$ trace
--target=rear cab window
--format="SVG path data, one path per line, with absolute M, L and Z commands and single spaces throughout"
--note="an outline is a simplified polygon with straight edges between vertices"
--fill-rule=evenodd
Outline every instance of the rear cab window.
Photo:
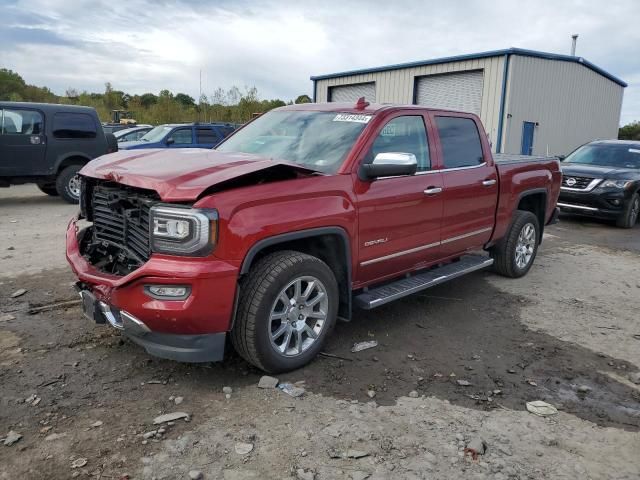
M 439 137 L 442 153 L 443 169 L 449 169 L 478 166 L 484 163 L 484 158 L 480 136 L 476 123 L 473 119 L 464 117 L 440 116 L 435 116 L 436 127 Z
M 61 112 L 54 114 L 52 126 L 53 136 L 59 139 L 92 139 L 97 137 L 97 127 L 94 119 L 91 115 L 83 113 Z

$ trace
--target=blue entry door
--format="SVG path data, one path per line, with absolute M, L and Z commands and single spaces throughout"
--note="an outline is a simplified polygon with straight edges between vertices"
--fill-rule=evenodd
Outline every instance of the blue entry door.
M 534 135 L 535 123 L 524 121 L 523 124 L 522 134 L 521 149 L 521 155 L 532 155 L 533 149 Z

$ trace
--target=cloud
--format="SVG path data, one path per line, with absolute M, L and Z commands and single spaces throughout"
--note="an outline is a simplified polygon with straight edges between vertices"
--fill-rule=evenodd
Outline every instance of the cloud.
M 198 97 L 199 71 L 203 71 L 203 91 L 210 95 L 217 87 L 256 86 L 262 97 L 291 99 L 302 93 L 312 93 L 311 75 L 517 46 L 551 52 L 569 53 L 571 33 L 579 33 L 578 54 L 628 82 L 623 107 L 622 123 L 640 118 L 640 64 L 635 53 L 640 42 L 637 20 L 640 16 L 640 5 L 637 1 L 599 2 L 582 1 L 562 2 L 547 0 L 525 3 L 502 0 L 491 2 L 362 1 L 248 0 L 232 1 L 130 0 L 123 2 L 96 0 L 61 1 L 45 0 L 13 0 L 0 6 L 0 64 L 19 72 L 30 83 L 46 85 L 59 94 L 69 87 L 100 92 L 108 80 L 118 89 L 132 93 L 157 92 L 164 88 Z

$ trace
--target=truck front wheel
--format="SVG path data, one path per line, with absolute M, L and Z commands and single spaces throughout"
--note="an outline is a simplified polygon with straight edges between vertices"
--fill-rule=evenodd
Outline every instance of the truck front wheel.
M 74 204 L 79 203 L 80 189 L 80 178 L 77 173 L 82 169 L 82 165 L 71 165 L 64 168 L 58 175 L 56 179 L 56 189 L 58 193 L 66 202 Z
M 507 277 L 516 278 L 524 276 L 530 269 L 536 256 L 539 242 L 539 222 L 537 217 L 532 212 L 519 210 L 516 211 L 514 219 L 510 228 L 505 237 L 495 246 L 490 251 L 491 255 L 494 259 L 494 268 L 497 273 Z
M 282 251 L 270 254 L 261 259 L 251 269 L 241 289 L 236 320 L 231 333 L 231 340 L 236 350 L 246 361 L 267 372 L 276 373 L 297 369 L 312 360 L 321 350 L 336 321 L 338 305 L 338 286 L 333 272 L 323 261 L 310 255 L 294 251 Z

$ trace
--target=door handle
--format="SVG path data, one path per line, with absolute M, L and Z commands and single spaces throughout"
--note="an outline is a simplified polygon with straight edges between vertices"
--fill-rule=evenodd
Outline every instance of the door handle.
M 482 182 L 482 185 L 488 187 L 496 184 L 496 180 L 494 179 L 487 179 Z
M 443 188 L 439 187 L 430 187 L 424 190 L 424 192 L 425 195 L 435 195 L 441 193 L 443 190 Z

